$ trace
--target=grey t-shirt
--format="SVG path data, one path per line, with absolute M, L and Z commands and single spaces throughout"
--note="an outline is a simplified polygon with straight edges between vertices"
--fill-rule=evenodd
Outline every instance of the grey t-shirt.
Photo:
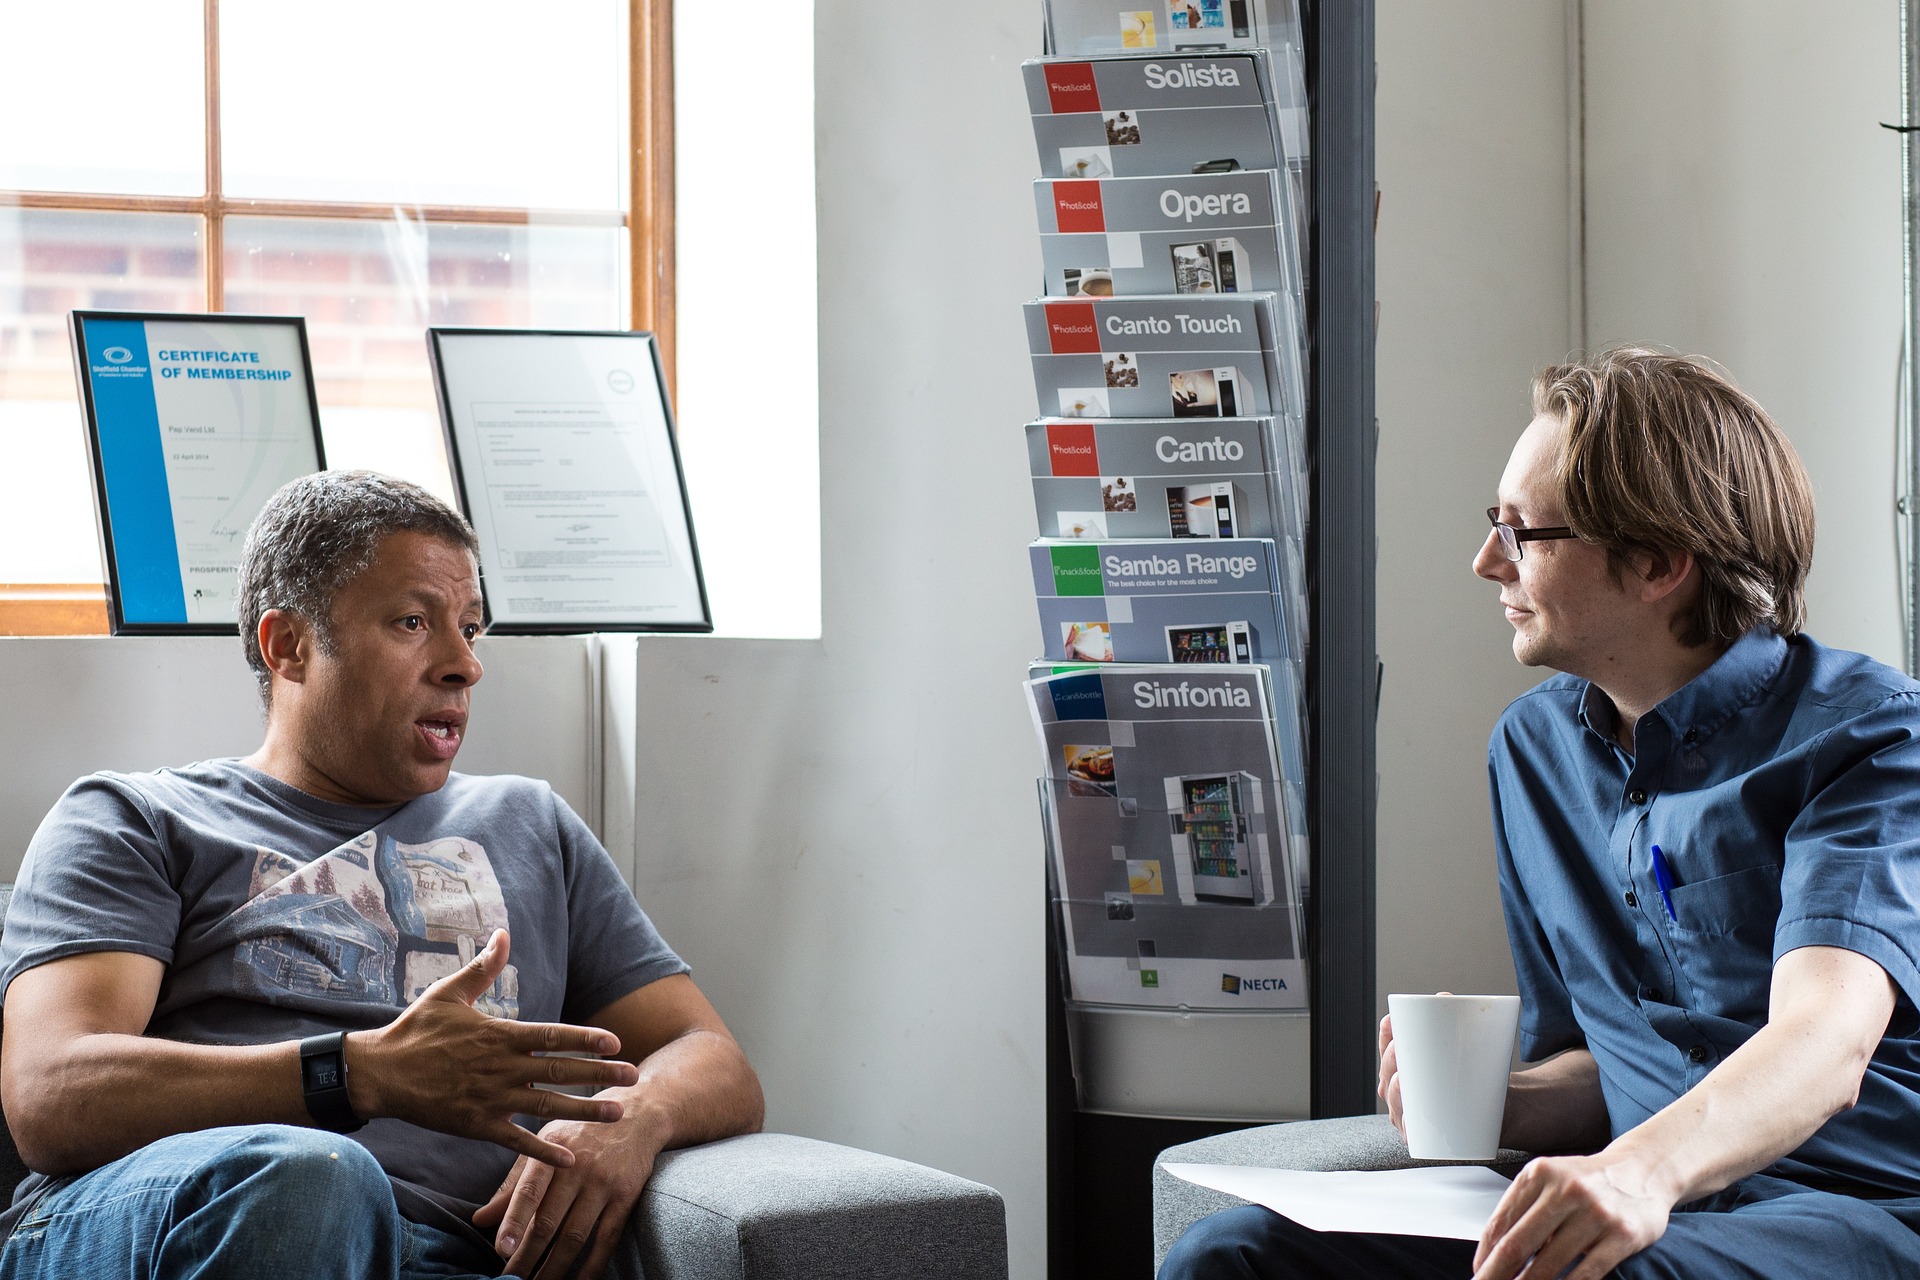
M 511 930 L 510 965 L 476 1007 L 499 1018 L 580 1023 L 619 998 L 657 979 L 689 970 L 656 933 L 594 835 L 546 783 L 520 777 L 452 775 L 441 789 L 390 811 L 325 803 L 233 759 L 144 774 L 94 774 L 74 784 L 45 819 L 30 844 L 0 940 L 0 999 L 19 973 L 61 957 L 96 951 L 132 951 L 167 965 L 148 1035 L 207 1044 L 263 1043 L 386 1025 L 432 983 L 463 965 L 499 926 Z M 474 1206 L 487 1200 L 515 1158 L 496 1144 L 451 1136 L 392 1119 L 377 1119 L 353 1135 L 375 1155 L 403 1194 L 409 1185 Z M 420 1216 L 415 1196 L 400 1194 L 402 1210 Z

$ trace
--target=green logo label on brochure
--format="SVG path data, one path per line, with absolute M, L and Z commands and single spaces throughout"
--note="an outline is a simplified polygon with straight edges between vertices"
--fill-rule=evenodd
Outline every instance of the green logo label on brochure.
M 1104 594 L 1098 545 L 1051 546 L 1050 553 L 1055 592 L 1056 596 L 1099 596 Z

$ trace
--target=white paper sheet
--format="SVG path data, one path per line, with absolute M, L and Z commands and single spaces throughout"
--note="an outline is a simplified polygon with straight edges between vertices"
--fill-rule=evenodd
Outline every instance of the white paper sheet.
M 1166 1171 L 1187 1181 L 1261 1204 L 1313 1230 L 1412 1235 L 1477 1240 L 1510 1182 L 1482 1166 L 1442 1166 L 1367 1172 L 1309 1172 L 1223 1165 L 1164 1164 Z

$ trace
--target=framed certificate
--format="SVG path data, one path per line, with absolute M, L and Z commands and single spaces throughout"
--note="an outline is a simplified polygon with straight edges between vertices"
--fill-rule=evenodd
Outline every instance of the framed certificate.
M 69 324 L 85 417 L 114 634 L 232 634 L 237 624 L 236 588 L 241 549 L 253 519 L 280 485 L 326 466 L 304 323 L 300 317 L 75 311 Z
M 428 344 L 456 489 L 481 542 L 482 580 L 492 631 L 508 634 L 632 631 L 709 632 L 712 624 L 657 346 L 649 333 L 430 328 Z

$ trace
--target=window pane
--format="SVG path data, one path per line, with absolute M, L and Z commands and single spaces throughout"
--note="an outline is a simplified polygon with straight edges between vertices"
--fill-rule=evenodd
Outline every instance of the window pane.
M 17 0 L 0 4 L 0 188 L 199 196 L 204 192 L 204 45 L 202 0 L 91 0 L 87 3 L 31 3 Z
M 0 208 L 0 458 L 0 582 L 97 582 L 103 580 L 81 417 L 66 324 L 69 309 L 114 308 L 195 312 L 205 310 L 200 219 L 192 216 L 88 213 Z
M 224 0 L 221 6 L 223 167 L 225 191 L 239 197 L 617 210 L 626 204 L 621 162 L 628 109 L 624 96 L 627 50 L 624 0 L 553 0 L 533 7 L 515 0 L 414 0 L 406 4 L 337 0 L 324 6 L 287 4 L 282 0 Z
M 236 217 L 225 222 L 226 309 L 232 312 L 306 315 L 329 466 L 372 468 L 415 481 L 448 499 L 452 492 L 423 331 L 429 325 L 610 329 L 625 324 L 625 232 L 618 229 L 425 223 L 403 218 L 387 222 Z

